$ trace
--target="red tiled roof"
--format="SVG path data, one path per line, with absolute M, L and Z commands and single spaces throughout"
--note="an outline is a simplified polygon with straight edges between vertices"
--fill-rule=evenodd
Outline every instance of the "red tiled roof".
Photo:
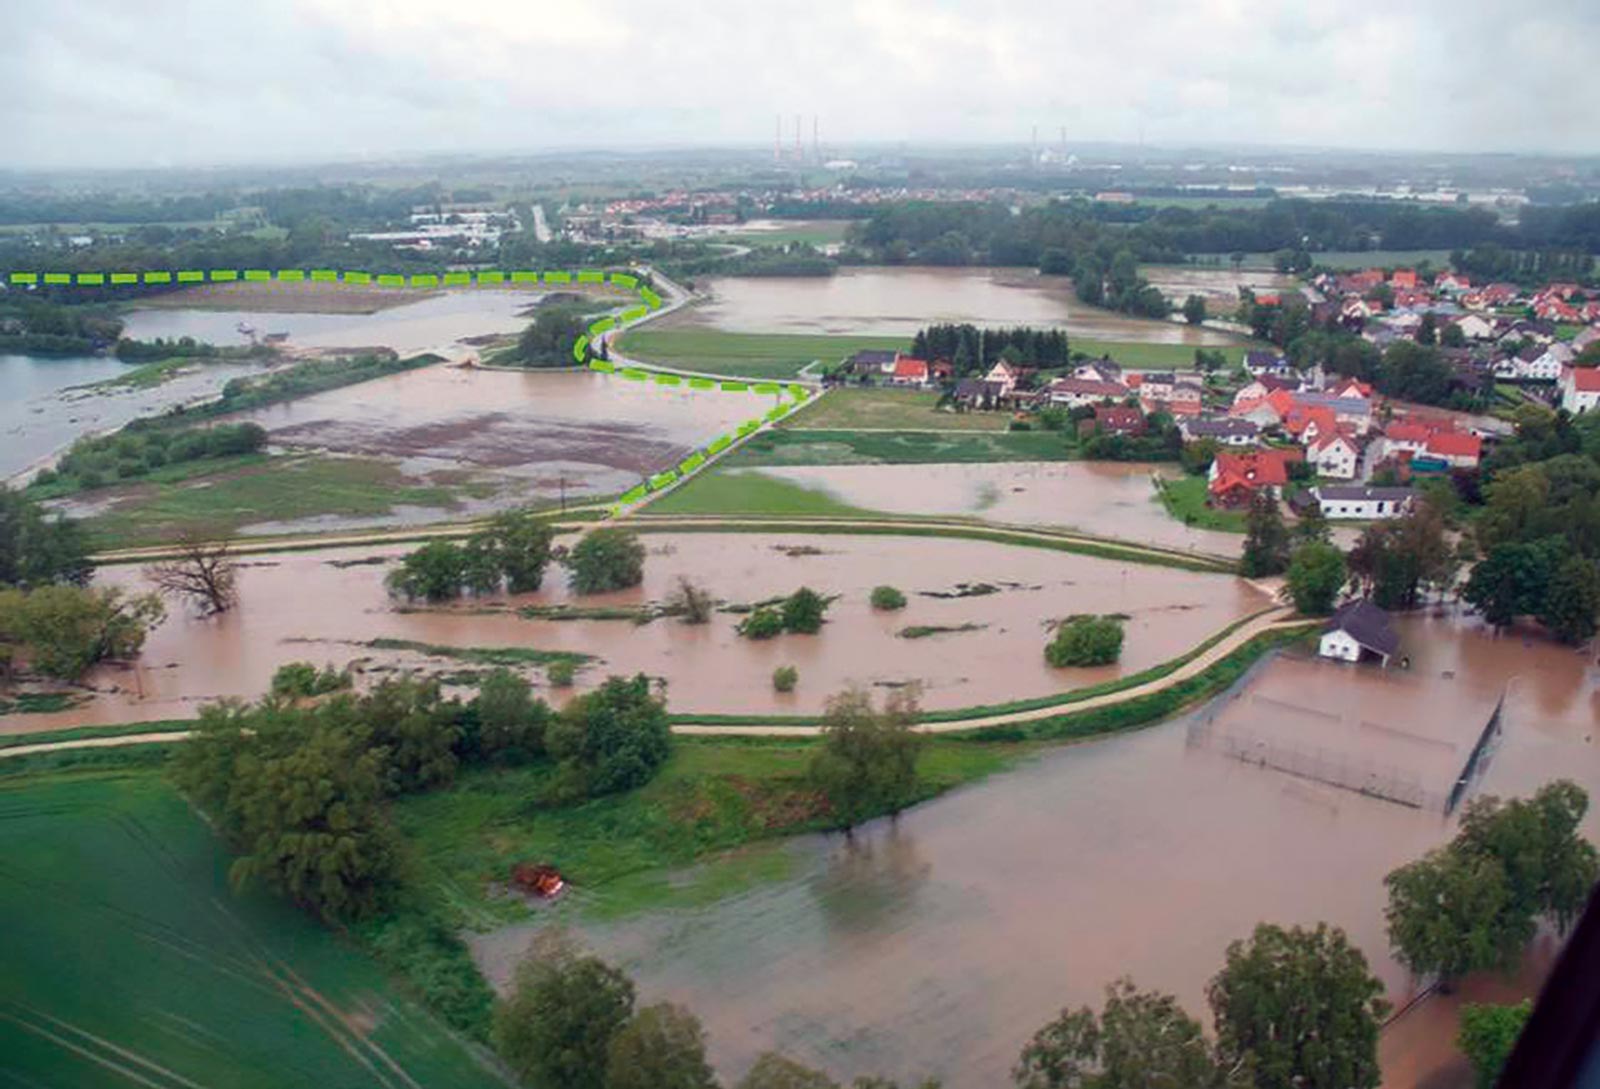
M 911 378 L 926 379 L 929 372 L 929 366 L 927 361 L 909 357 L 898 357 L 895 363 L 894 376 L 898 378 Z
M 1299 451 L 1257 450 L 1245 453 L 1218 452 L 1215 459 L 1216 475 L 1210 486 L 1210 491 L 1219 494 L 1240 486 L 1255 488 L 1267 486 L 1281 486 L 1287 483 L 1287 465 L 1291 460 L 1300 461 Z
M 1575 390 L 1587 392 L 1600 392 L 1600 367 L 1574 367 L 1569 369 Z
M 1482 441 L 1478 435 L 1446 431 L 1439 431 L 1428 436 L 1425 448 L 1428 453 L 1449 457 L 1471 457 L 1475 459 L 1481 455 Z

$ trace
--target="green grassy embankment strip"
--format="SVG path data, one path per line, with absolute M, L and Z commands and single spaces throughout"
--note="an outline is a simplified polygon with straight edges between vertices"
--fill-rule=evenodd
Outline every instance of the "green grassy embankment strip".
M 562 808 L 537 805 L 555 772 L 549 765 L 467 772 L 449 790 L 396 800 L 396 823 L 405 835 L 420 884 L 435 890 L 463 926 L 484 926 L 527 919 L 525 908 L 490 891 L 517 861 L 538 860 L 557 865 L 575 891 L 558 909 L 591 918 L 612 918 L 636 911 L 695 907 L 763 881 L 787 876 L 793 861 L 778 843 L 775 850 L 727 850 L 831 826 L 826 805 L 806 778 L 816 739 L 678 738 L 661 773 L 640 789 Z M 941 738 L 928 741 L 919 768 L 918 801 L 1005 769 L 1029 746 L 954 742 Z
M 1006 431 L 1010 416 L 1006 413 L 945 411 L 936 408 L 941 396 L 936 392 L 910 389 L 844 387 L 830 391 L 789 416 L 778 426 L 794 430 L 861 430 Z
M 576 665 L 596 660 L 595 655 L 568 651 L 550 651 L 521 646 L 491 647 L 460 647 L 383 637 L 357 644 L 371 649 L 405 651 L 470 663 L 491 666 L 540 665 L 562 662 L 570 662 Z
M 1109 705 L 1018 723 L 1015 727 L 999 726 L 953 735 L 970 740 L 990 739 L 999 740 L 1077 740 L 1135 728 L 1166 719 L 1189 707 L 1224 691 L 1235 682 L 1261 657 L 1272 650 L 1302 640 L 1314 624 L 1304 628 L 1264 633 L 1255 637 L 1200 673 L 1166 688 Z
M 1239 511 L 1218 510 L 1207 505 L 1208 481 L 1204 476 L 1184 476 L 1169 480 L 1157 478 L 1156 489 L 1167 512 L 1186 525 L 1243 534 L 1246 529 L 1246 513 Z
M 7 936 L 6 971 L 0 974 L 0 999 L 10 1015 L 3 1033 L 6 1071 L 20 1085 L 368 1085 L 385 1068 L 384 1083 L 489 1087 L 504 1084 L 485 1062 L 343 938 L 276 897 L 258 890 L 235 891 L 228 878 L 232 860 L 209 828 L 155 769 L 125 764 L 117 769 L 9 775 L 0 783 L 0 808 L 7 830 L 6 864 L 0 872 L 0 926 Z
M 733 333 L 707 329 L 681 328 L 658 328 L 649 325 L 624 333 L 618 343 L 618 352 L 638 362 L 712 374 L 772 379 L 795 377 L 802 368 L 818 360 L 830 366 L 862 349 L 906 350 L 910 338 L 874 336 Z
M 854 516 L 871 517 L 873 512 L 846 504 L 825 491 L 811 488 L 766 474 L 750 471 L 726 471 L 719 466 L 699 474 L 650 504 L 646 509 L 653 515 L 730 515 L 749 514 Z
M 101 726 L 74 727 L 26 733 L 0 735 L 0 750 L 25 745 L 45 744 L 91 738 L 112 737 L 169 731 L 187 730 L 193 726 L 192 720 L 159 720 L 147 722 Z
M 809 430 L 772 428 L 753 436 L 738 450 L 721 463 L 724 468 L 748 468 L 821 465 L 987 463 L 992 462 L 1071 460 L 1077 456 L 1076 447 L 1060 432 L 970 432 Z
M 1114 543 L 1078 538 L 1052 536 L 1046 530 L 1036 534 L 987 528 L 975 523 L 972 527 L 949 525 L 929 526 L 910 521 L 903 525 L 787 523 L 779 519 L 742 522 L 709 521 L 702 526 L 688 520 L 656 525 L 640 518 L 629 523 L 638 532 L 698 532 L 779 533 L 927 537 L 944 537 L 979 540 L 1059 551 L 1119 561 L 1156 565 L 1213 574 L 1231 574 L 1234 569 L 1230 562 L 1149 546 L 1120 546 Z
M 1108 355 L 1124 367 L 1138 370 L 1159 369 L 1194 370 L 1196 345 L 1103 340 L 1070 337 L 1070 348 L 1073 353 L 1082 352 L 1097 358 Z M 1249 343 L 1241 339 L 1239 343 L 1220 345 L 1201 345 L 1207 351 L 1221 351 L 1230 369 L 1239 365 L 1247 351 L 1255 347 L 1271 347 L 1263 343 Z

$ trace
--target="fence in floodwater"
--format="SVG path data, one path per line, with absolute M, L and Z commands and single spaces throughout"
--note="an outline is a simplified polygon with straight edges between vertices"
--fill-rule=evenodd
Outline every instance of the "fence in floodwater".
M 1495 740 L 1500 736 L 1506 694 L 1509 689 L 1509 683 L 1503 690 L 1489 719 L 1480 735 L 1448 797 L 1445 810 L 1447 815 L 1454 812 L 1468 788 L 1487 763 Z

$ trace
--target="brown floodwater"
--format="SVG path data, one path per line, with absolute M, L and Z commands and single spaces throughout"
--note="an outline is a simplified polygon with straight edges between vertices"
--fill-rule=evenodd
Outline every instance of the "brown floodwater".
M 1188 526 L 1168 514 L 1154 491 L 1152 476 L 1178 476 L 1174 466 L 1109 462 L 1005 462 L 913 465 L 865 465 L 766 467 L 756 470 L 813 489 L 826 491 L 849 505 L 885 513 L 974 516 L 993 522 L 1066 527 L 1127 541 L 1232 556 L 1241 547 L 1242 535 Z
M 679 712 L 775 714 L 819 711 L 830 695 L 853 683 L 879 689 L 920 682 L 924 707 L 951 708 L 1047 695 L 1136 672 L 1184 653 L 1205 637 L 1271 603 L 1243 580 L 985 542 L 915 537 L 663 533 L 647 535 L 646 581 L 632 590 L 575 600 L 555 569 L 546 588 L 531 596 L 481 599 L 459 609 L 401 612 L 382 588 L 390 563 L 335 566 L 352 559 L 398 556 L 404 548 L 331 550 L 251 557 L 240 570 L 240 607 L 218 618 L 198 619 L 177 608 L 151 635 L 135 668 L 98 670 L 89 681 L 106 691 L 86 705 L 61 714 L 12 716 L 0 721 L 0 730 L 20 732 L 61 726 L 188 717 L 204 702 L 225 696 L 258 697 L 279 665 L 298 660 L 451 670 L 462 663 L 404 652 L 375 651 L 358 644 L 381 637 L 455 646 L 516 646 L 585 652 L 603 659 L 579 673 L 579 689 L 613 673 L 644 672 L 667 679 L 669 706 Z M 748 603 L 791 592 L 803 584 L 837 597 L 820 636 L 786 635 L 757 643 L 736 634 L 737 615 L 721 613 L 701 627 L 666 618 L 641 626 L 625 620 L 527 620 L 503 607 L 536 604 L 626 605 L 665 601 L 681 576 L 688 576 L 727 602 Z M 1127 614 L 1123 659 L 1113 666 L 1056 670 L 1042 656 L 1050 622 L 1077 613 Z M 910 603 L 897 613 L 874 612 L 866 601 L 872 586 L 888 583 L 903 589 Z M 144 590 L 140 570 L 122 566 L 101 571 L 100 583 Z M 771 674 L 785 664 L 797 666 L 801 683 L 791 695 L 773 692 Z M 907 625 L 976 626 L 971 630 L 907 639 L 895 634 Z M 956 598 L 957 585 L 987 582 L 996 592 Z
M 1389 956 L 1383 921 L 1383 874 L 1449 838 L 1454 826 L 1443 816 L 1254 766 L 1188 743 L 1187 721 L 1177 720 L 1147 730 L 1059 750 L 846 838 L 814 835 L 777 846 L 792 874 L 699 908 L 656 912 L 581 928 L 588 942 L 636 976 L 643 1001 L 682 1000 L 706 1021 L 713 1059 L 725 1077 L 735 1079 L 764 1048 L 780 1047 L 843 1078 L 875 1071 L 905 1079 L 933 1073 L 953 1089 L 1000 1086 L 1026 1038 L 1065 1004 L 1100 1003 L 1104 985 L 1121 975 L 1174 993 L 1205 1022 L 1204 985 L 1221 964 L 1226 945 L 1262 922 L 1341 925 L 1364 952 L 1398 1004 L 1412 993 L 1407 973 Z M 1477 790 L 1524 795 L 1562 775 L 1600 792 L 1596 674 L 1587 657 L 1533 638 L 1495 637 L 1469 621 L 1417 617 L 1399 622 L 1415 678 L 1492 702 L 1509 685 L 1505 731 Z M 1440 1063 L 1449 1066 L 1454 1021 L 1423 1005 L 1405 1019 L 1383 1051 L 1394 1087 L 1427 1086 Z M 1325 664 L 1332 681 L 1316 691 L 1331 711 L 1380 714 L 1393 682 L 1379 671 Z M 536 924 L 472 938 L 479 965 L 502 982 Z M 1286 667 L 1276 659 L 1245 679 L 1241 688 L 1274 683 Z M 1441 696 L 1436 709 L 1395 706 L 1409 714 L 1450 714 L 1457 697 Z M 1591 808 L 1585 834 L 1600 838 L 1600 813 Z
M 935 322 L 968 322 L 990 326 L 1025 325 L 1061 328 L 1071 334 L 1093 339 L 1191 345 L 1226 345 L 1238 342 L 1227 334 L 1177 323 L 1130 317 L 1078 302 L 1066 277 L 1044 277 L 1026 270 L 973 268 L 844 268 L 832 277 L 716 277 L 697 285 L 711 297 L 666 319 L 661 326 L 701 326 L 732 332 L 765 333 L 909 335 Z

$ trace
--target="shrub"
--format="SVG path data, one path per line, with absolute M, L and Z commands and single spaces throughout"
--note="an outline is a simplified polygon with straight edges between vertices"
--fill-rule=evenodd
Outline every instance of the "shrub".
M 895 587 L 886 585 L 879 585 L 872 590 L 870 596 L 870 604 L 874 609 L 888 611 L 901 609 L 907 604 L 905 595 Z
M 828 603 L 823 597 L 807 587 L 801 587 L 782 602 L 782 625 L 787 631 L 805 634 L 813 634 L 820 630 Z
M 760 640 L 774 637 L 782 632 L 785 627 L 783 615 L 778 609 L 771 607 L 760 607 L 747 616 L 740 624 L 738 628 L 739 633 L 748 638 Z
M 546 680 L 551 687 L 562 688 L 571 687 L 575 681 L 576 665 L 571 659 L 561 659 L 548 664 L 545 671 Z
M 715 607 L 715 600 L 709 591 L 693 582 L 686 576 L 680 576 L 677 587 L 669 598 L 667 607 L 670 614 L 679 616 L 685 624 L 704 624 L 709 622 Z
M 271 680 L 270 691 L 272 695 L 287 698 L 303 698 L 321 695 L 351 687 L 352 679 L 348 672 L 335 670 L 330 664 L 319 672 L 310 662 L 301 661 L 288 663 L 278 669 Z
M 545 746 L 559 766 L 559 780 L 568 792 L 581 796 L 597 796 L 638 787 L 649 781 L 668 757 L 671 745 L 671 730 L 663 701 L 651 694 L 649 678 L 640 673 L 631 678 L 610 676 L 601 687 L 575 698 L 546 728 Z
M 798 683 L 798 670 L 793 665 L 786 665 L 776 669 L 772 676 L 773 687 L 777 692 L 784 693 L 792 692 Z
M 1102 665 L 1118 661 L 1125 636 L 1121 623 L 1110 617 L 1075 617 L 1060 625 L 1054 637 L 1045 649 L 1045 658 L 1053 667 Z

